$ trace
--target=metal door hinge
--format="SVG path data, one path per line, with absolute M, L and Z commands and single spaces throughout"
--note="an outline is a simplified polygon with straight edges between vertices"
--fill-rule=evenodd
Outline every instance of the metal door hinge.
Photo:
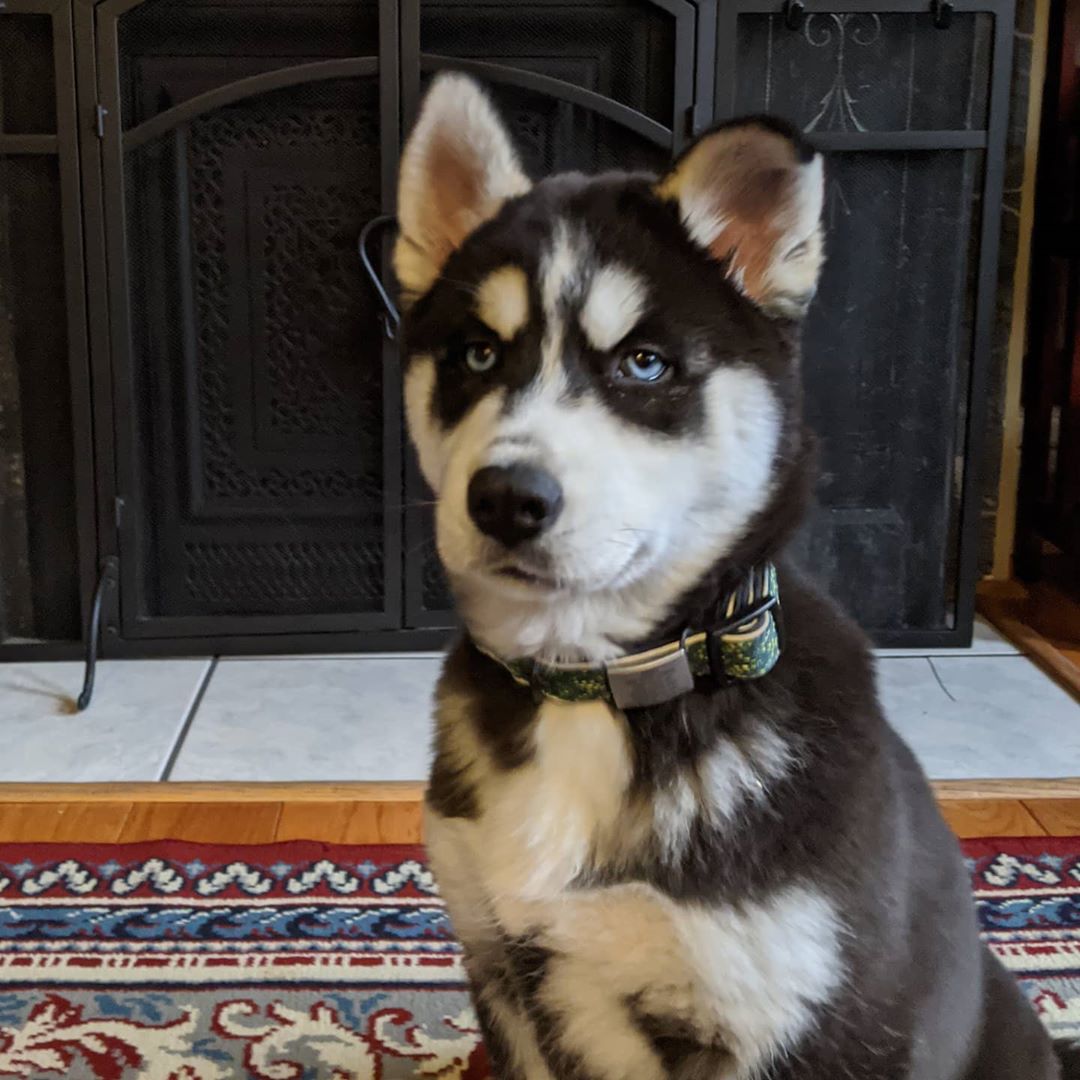
M 106 120 L 108 113 L 108 109 L 100 103 L 95 106 L 95 131 L 98 138 L 103 139 L 106 133 Z
M 782 15 L 784 24 L 789 30 L 798 30 L 802 26 L 805 16 L 805 4 L 800 0 L 785 0 L 783 7 Z
M 953 3 L 948 0 L 931 0 L 930 10 L 932 17 L 934 26 L 939 29 L 946 29 L 951 25 L 953 10 Z
M 684 132 L 687 138 L 695 138 L 701 131 L 703 126 L 700 119 L 700 111 L 696 103 L 686 108 L 684 119 Z

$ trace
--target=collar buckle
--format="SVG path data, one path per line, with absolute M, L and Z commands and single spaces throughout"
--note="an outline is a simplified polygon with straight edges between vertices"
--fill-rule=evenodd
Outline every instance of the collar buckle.
M 693 690 L 695 681 L 685 644 L 686 632 L 674 650 L 658 651 L 607 664 L 605 670 L 613 704 L 622 711 L 662 704 Z

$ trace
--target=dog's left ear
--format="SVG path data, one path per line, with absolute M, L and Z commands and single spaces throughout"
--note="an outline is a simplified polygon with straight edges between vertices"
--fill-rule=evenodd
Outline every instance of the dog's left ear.
M 807 145 L 793 128 L 769 118 L 753 118 L 728 124 L 705 135 L 686 151 L 655 189 L 661 198 L 677 201 L 683 223 L 691 238 L 725 266 L 731 282 L 767 313 L 786 318 L 801 318 L 813 298 L 824 259 L 821 219 L 824 182 L 822 157 Z
M 505 201 L 528 191 L 531 184 L 522 170 L 508 134 L 487 95 L 469 78 L 456 72 L 438 75 L 425 99 L 402 156 L 398 192 L 399 237 L 394 252 L 395 269 L 407 305 L 432 287 L 448 258 L 477 227 L 494 217 Z

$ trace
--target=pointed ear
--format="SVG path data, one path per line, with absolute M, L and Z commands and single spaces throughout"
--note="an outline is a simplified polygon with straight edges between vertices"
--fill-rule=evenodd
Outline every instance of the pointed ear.
M 767 117 L 733 122 L 701 137 L 658 184 L 658 195 L 678 202 L 681 219 L 692 239 L 725 265 L 731 281 L 748 297 L 768 313 L 789 318 L 802 317 L 812 299 L 824 259 L 821 219 L 824 179 L 822 158 L 791 128 Z
M 484 92 L 467 76 L 449 73 L 440 75 L 429 90 L 401 159 L 398 197 L 399 236 L 394 253 L 395 269 L 406 305 L 427 291 L 437 278 L 447 259 L 476 228 L 493 217 L 507 199 L 525 193 L 531 187 L 519 164 L 507 132 Z

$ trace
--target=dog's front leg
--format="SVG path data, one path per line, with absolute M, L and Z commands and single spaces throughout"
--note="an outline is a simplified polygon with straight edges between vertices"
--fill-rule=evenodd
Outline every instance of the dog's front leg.
M 536 1030 L 503 963 L 491 963 L 492 957 L 481 961 L 475 953 L 467 961 L 475 1008 L 490 1063 L 493 1080 L 555 1080 L 538 1046 Z
M 560 1080 L 666 1080 L 668 1074 L 648 1037 L 633 1017 L 629 996 L 601 974 L 593 964 L 568 955 L 550 952 L 534 941 L 523 941 L 508 946 L 516 988 L 528 1013 L 550 1071 Z
M 463 947 L 473 1002 L 490 1061 L 493 1080 L 555 1080 L 538 1048 L 535 1031 L 523 1004 L 509 961 L 506 939 L 481 885 L 482 878 L 474 864 L 471 825 L 466 819 L 444 817 L 429 807 L 425 816 L 425 833 L 430 865 L 434 871 L 456 935 Z

